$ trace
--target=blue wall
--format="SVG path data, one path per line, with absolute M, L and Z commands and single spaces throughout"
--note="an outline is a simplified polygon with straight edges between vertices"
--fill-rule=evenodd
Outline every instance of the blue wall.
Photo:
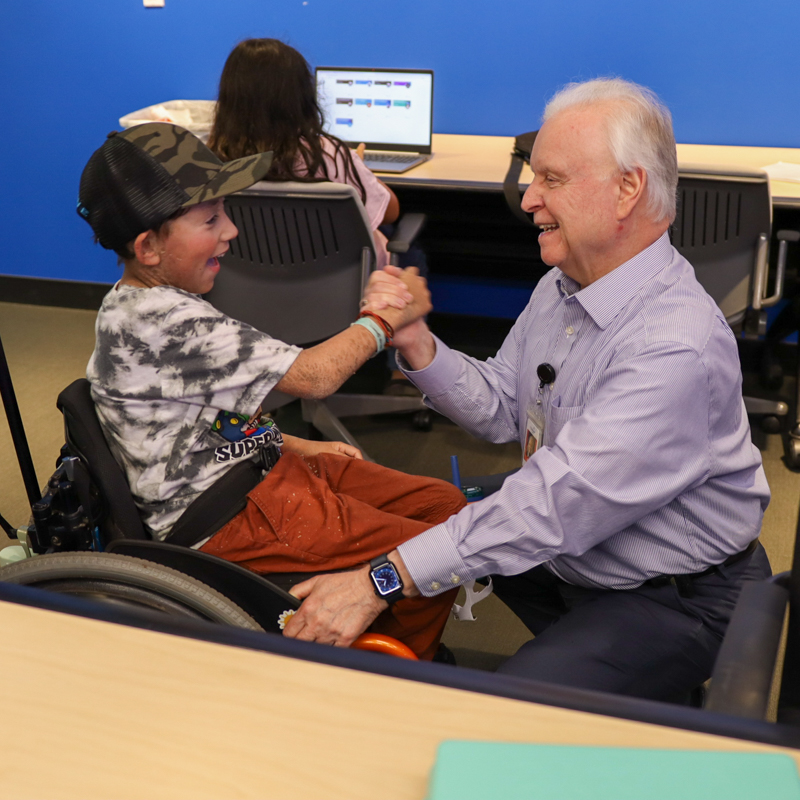
M 178 98 L 213 98 L 224 57 L 238 40 L 252 36 L 275 36 L 291 42 L 314 64 L 433 68 L 436 72 L 435 132 L 510 135 L 535 128 L 545 99 L 564 82 L 613 73 L 652 86 L 672 108 L 679 142 L 800 146 L 800 60 L 797 56 L 800 5 L 783 0 L 757 6 L 737 0 L 660 0 L 565 0 L 549 4 L 510 0 L 403 0 L 167 0 L 165 9 L 144 9 L 140 0 L 30 0 L 4 6 L 0 34 L 0 65 L 4 147 L 2 161 L 4 274 L 112 282 L 118 274 L 114 256 L 91 244 L 90 230 L 73 211 L 81 168 L 122 114 L 153 103 Z

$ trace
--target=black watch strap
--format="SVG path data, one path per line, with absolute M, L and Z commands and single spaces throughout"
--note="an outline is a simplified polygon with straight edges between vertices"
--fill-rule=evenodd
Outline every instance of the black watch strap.
M 403 598 L 403 583 L 397 568 L 389 559 L 387 553 L 373 559 L 369 562 L 370 568 L 369 576 L 372 582 L 376 595 L 391 604 Z

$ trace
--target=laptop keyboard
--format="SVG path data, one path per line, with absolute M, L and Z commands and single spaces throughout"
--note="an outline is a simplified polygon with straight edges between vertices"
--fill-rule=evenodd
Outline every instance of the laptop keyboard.
M 369 151 L 365 153 L 365 160 L 370 162 L 387 163 L 393 163 L 406 164 L 411 163 L 419 159 L 419 154 L 401 154 L 377 153 Z

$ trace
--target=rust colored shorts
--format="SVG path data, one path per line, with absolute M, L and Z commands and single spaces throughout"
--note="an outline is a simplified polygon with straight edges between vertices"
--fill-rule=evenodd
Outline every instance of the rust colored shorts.
M 410 475 L 361 460 L 329 454 L 304 459 L 291 452 L 286 452 L 258 486 L 248 494 L 247 507 L 199 549 L 260 573 L 291 572 L 318 573 L 352 567 L 365 563 L 458 512 L 466 503 L 459 488 L 438 479 Z M 376 619 L 370 630 L 397 637 L 423 658 L 433 657 L 457 590 L 453 590 L 430 598 L 420 597 L 398 601 Z

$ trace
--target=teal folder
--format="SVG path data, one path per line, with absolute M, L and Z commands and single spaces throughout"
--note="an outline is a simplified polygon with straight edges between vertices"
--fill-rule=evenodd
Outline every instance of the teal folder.
M 795 762 L 790 756 L 779 753 L 728 752 L 565 746 L 468 741 L 445 741 L 440 745 L 429 788 L 428 800 L 612 800 L 785 800 L 800 800 L 800 778 Z

